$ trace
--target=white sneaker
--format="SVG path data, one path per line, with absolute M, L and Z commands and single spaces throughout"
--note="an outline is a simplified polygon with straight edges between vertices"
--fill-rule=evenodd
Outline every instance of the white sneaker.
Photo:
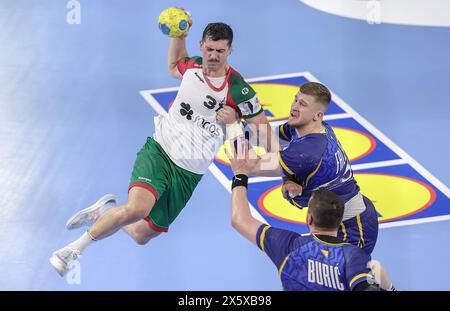
M 53 253 L 49 260 L 50 263 L 55 269 L 59 274 L 60 276 L 64 276 L 67 271 L 68 268 L 72 262 L 76 260 L 80 256 L 80 252 L 77 250 L 71 249 L 71 248 L 66 246 L 66 247 L 60 249 Z
M 111 194 L 107 194 L 101 198 L 95 203 L 87 208 L 80 211 L 75 214 L 67 221 L 66 225 L 66 229 L 70 230 L 78 228 L 84 226 L 90 227 L 96 220 L 108 210 L 116 206 L 117 200 L 117 196 Z

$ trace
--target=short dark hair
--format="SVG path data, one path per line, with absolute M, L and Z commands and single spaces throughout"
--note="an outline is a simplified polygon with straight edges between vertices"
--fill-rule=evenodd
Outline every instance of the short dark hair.
M 344 204 L 336 194 L 331 191 L 324 189 L 318 189 L 313 192 L 312 197 L 309 203 L 309 213 L 313 216 L 314 226 L 324 229 L 338 229 L 342 221 L 344 210 Z
M 322 84 L 315 82 L 307 82 L 307 83 L 300 85 L 300 92 L 307 95 L 315 96 L 317 101 L 324 104 L 327 108 L 330 103 L 331 99 L 331 94 L 327 87 L 326 87 Z
M 202 41 L 204 41 L 208 38 L 213 41 L 226 40 L 228 40 L 228 46 L 230 47 L 232 43 L 233 39 L 233 32 L 230 26 L 224 23 L 219 22 L 217 23 L 209 23 L 204 30 L 203 33 L 202 37 Z

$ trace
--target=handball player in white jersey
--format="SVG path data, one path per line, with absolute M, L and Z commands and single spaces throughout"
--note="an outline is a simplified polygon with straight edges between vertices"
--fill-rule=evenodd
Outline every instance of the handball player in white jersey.
M 186 35 L 178 38 L 171 38 L 168 55 L 168 71 L 173 77 L 181 79 L 179 91 L 167 114 L 155 117 L 155 131 L 153 137 L 148 139 L 137 155 L 130 181 L 127 203 L 116 207 L 116 195 L 105 195 L 94 204 L 71 217 L 66 224 L 67 229 L 88 227 L 87 231 L 78 239 L 53 253 L 50 259 L 52 265 L 61 276 L 65 274 L 71 262 L 77 259 L 87 246 L 109 236 L 122 229 L 138 244 L 143 245 L 163 232 L 167 232 L 170 225 L 185 206 L 203 175 L 207 170 L 227 134 L 236 135 L 236 122 L 242 118 L 249 123 L 260 126 L 268 137 L 271 134 L 267 119 L 254 91 L 244 80 L 239 73 L 229 65 L 227 59 L 231 52 L 233 33 L 231 28 L 223 23 L 209 23 L 204 31 L 200 43 L 201 57 L 189 57 L 185 47 Z

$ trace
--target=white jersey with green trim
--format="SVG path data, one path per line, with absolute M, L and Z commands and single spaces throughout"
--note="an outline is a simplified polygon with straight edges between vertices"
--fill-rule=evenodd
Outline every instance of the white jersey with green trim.
M 191 59 L 185 59 L 186 67 L 178 66 L 179 71 L 184 75 L 177 95 L 167 114 L 156 117 L 154 138 L 161 146 L 176 165 L 191 172 L 204 175 L 224 141 L 224 129 L 216 120 L 216 113 L 224 104 L 236 105 L 231 97 L 230 90 L 236 87 L 231 83 L 231 72 L 222 78 L 222 87 L 216 87 L 219 79 L 215 79 L 212 83 L 203 74 L 201 65 Z M 262 109 L 253 90 L 253 96 L 238 104 L 238 111 L 244 118 L 254 111 L 262 112 Z M 243 93 L 249 93 L 250 86 L 246 85 Z

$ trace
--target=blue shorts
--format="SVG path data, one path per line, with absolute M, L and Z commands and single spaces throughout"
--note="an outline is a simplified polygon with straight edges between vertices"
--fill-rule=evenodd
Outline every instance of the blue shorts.
M 364 196 L 363 198 L 366 208 L 364 212 L 341 223 L 338 233 L 338 237 L 344 241 L 359 247 L 365 251 L 369 255 L 371 254 L 375 246 L 378 234 L 378 216 L 375 208 L 371 200 Z

